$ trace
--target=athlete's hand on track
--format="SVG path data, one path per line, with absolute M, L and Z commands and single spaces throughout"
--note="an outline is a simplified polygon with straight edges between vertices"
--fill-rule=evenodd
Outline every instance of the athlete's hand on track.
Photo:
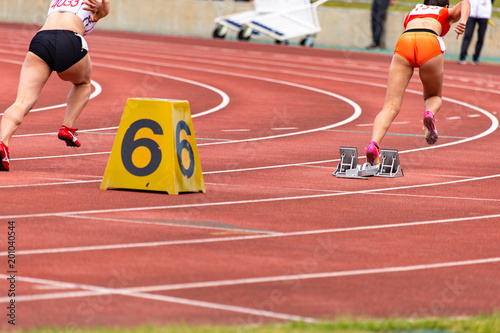
M 454 29 L 454 30 L 457 34 L 456 39 L 458 39 L 459 35 L 463 34 L 465 31 L 465 29 L 466 23 L 458 22 Z
M 91 19 L 94 21 L 98 21 L 95 19 L 95 15 L 97 12 L 102 6 L 103 5 L 102 0 L 85 0 L 83 4 L 87 6 L 83 9 L 91 11 L 93 13 L 91 17 Z

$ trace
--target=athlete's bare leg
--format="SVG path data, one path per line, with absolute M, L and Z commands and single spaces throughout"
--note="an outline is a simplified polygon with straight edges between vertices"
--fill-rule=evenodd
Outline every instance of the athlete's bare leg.
M 67 98 L 67 107 L 63 123 L 67 127 L 72 128 L 74 123 L 88 102 L 91 94 L 91 81 L 92 65 L 88 53 L 84 58 L 64 72 L 58 73 L 59 76 L 62 80 L 71 82 L 74 85 Z
M 16 101 L 4 113 L 0 127 L 0 139 L 7 147 L 14 133 L 22 123 L 24 117 L 27 115 L 39 98 L 42 89 L 52 72 L 46 63 L 40 58 L 32 52 L 28 52 L 21 70 L 17 96 Z
M 410 80 L 413 74 L 413 68 L 406 59 L 397 54 L 394 54 L 390 67 L 385 102 L 382 110 L 376 117 L 374 123 L 372 137 L 372 141 L 375 141 L 380 147 L 380 143 L 388 130 L 392 122 L 400 111 L 405 91 Z
M 435 115 L 441 107 L 442 103 L 442 87 L 443 83 L 444 61 L 444 56 L 441 54 L 424 63 L 420 68 L 419 75 L 423 85 L 423 96 L 425 103 L 425 111 L 431 111 Z

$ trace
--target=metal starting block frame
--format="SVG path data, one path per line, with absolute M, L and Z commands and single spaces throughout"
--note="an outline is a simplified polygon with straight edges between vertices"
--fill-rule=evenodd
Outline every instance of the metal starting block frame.
M 380 155 L 381 163 L 377 166 L 373 166 L 369 163 L 365 163 L 362 165 L 358 165 L 358 155 L 356 147 L 346 147 L 340 146 L 340 154 L 341 160 L 336 169 L 332 175 L 342 178 L 367 179 L 372 176 L 379 177 L 387 177 L 392 178 L 404 176 L 403 171 L 400 165 L 398 151 L 393 149 L 380 149 L 381 157 Z
M 379 171 L 376 176 L 383 177 L 389 177 L 391 178 L 404 176 L 403 171 L 400 165 L 398 151 L 394 149 L 381 149 L 381 162 Z

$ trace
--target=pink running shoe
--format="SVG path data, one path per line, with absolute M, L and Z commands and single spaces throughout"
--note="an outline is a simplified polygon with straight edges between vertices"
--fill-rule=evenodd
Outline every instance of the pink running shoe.
M 77 138 L 76 139 L 77 134 L 75 133 L 78 129 L 69 128 L 64 125 L 62 125 L 58 134 L 58 138 L 66 142 L 67 146 L 78 147 L 81 145 Z
M 423 122 L 425 131 L 425 136 L 427 143 L 431 145 L 436 143 L 438 139 L 438 133 L 436 128 L 435 127 L 435 120 L 433 115 L 431 111 L 426 111 L 424 114 Z
M 373 166 L 381 164 L 380 163 L 380 149 L 376 142 L 375 141 L 371 141 L 366 149 L 366 155 L 368 164 L 369 163 Z
M 9 171 L 10 169 L 10 164 L 8 148 L 4 143 L 0 141 L 0 156 L 2 160 L 0 166 L 0 171 Z

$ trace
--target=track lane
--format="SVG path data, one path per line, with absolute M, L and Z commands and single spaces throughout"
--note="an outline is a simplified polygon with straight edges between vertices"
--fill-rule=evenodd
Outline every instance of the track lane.
M 406 177 L 388 182 L 380 179 L 354 183 L 330 177 L 336 163 L 338 142 L 346 140 L 361 148 L 370 134 L 359 132 L 357 125 L 372 121 L 382 102 L 388 57 L 376 55 L 366 62 L 364 54 L 213 41 L 145 36 L 109 33 L 97 33 L 90 42 L 97 62 L 107 66 L 100 54 L 123 51 L 122 41 L 137 42 L 143 49 L 165 47 L 165 55 L 151 54 L 151 64 L 141 66 L 125 60 L 123 64 L 139 72 L 147 70 L 209 83 L 226 92 L 232 101 L 222 111 L 194 119 L 208 191 L 206 195 L 186 195 L 170 197 L 161 194 L 98 190 L 98 182 L 108 158 L 104 149 L 100 155 L 76 156 L 61 148 L 54 148 L 62 157 L 55 163 L 48 158 L 32 160 L 36 153 L 45 150 L 50 141 L 39 135 L 40 141 L 30 148 L 28 136 L 16 138 L 17 172 L 1 176 L 5 182 L 0 195 L 11 212 L 26 212 L 26 206 L 7 197 L 26 196 L 45 205 L 25 214 L 0 212 L 1 219 L 15 218 L 24 225 L 23 234 L 29 236 L 31 250 L 57 249 L 75 239 L 83 248 L 51 254 L 46 264 L 38 260 L 39 255 L 26 253 L 28 271 L 38 278 L 53 277 L 56 285 L 72 279 L 77 283 L 88 280 L 83 271 L 93 270 L 100 275 L 99 287 L 107 287 L 119 267 L 136 272 L 145 266 L 139 259 L 112 266 L 104 264 L 123 254 L 137 255 L 137 249 L 106 249 L 107 245 L 132 244 L 127 237 L 146 247 L 139 253 L 151 253 L 150 279 L 143 282 L 135 272 L 128 275 L 139 287 L 156 289 L 167 272 L 182 272 L 174 262 L 169 262 L 174 253 L 187 253 L 190 272 L 175 273 L 168 278 L 203 280 L 235 272 L 243 277 L 270 274 L 273 268 L 265 258 L 292 256 L 307 259 L 317 245 L 317 235 L 292 234 L 284 241 L 258 234 L 241 236 L 249 239 L 231 240 L 242 228 L 285 233 L 328 230 L 332 225 L 344 228 L 367 225 L 367 209 L 362 209 L 368 200 L 376 201 L 383 214 L 370 221 L 369 226 L 375 228 L 390 221 L 448 221 L 413 227 L 411 236 L 403 226 L 387 232 L 353 230 L 330 246 L 336 257 L 323 263 L 336 268 L 331 274 L 342 272 L 339 265 L 348 262 L 357 270 L 371 257 L 374 270 L 392 263 L 410 264 L 416 257 L 380 245 L 383 236 L 408 249 L 419 249 L 420 241 L 426 240 L 426 250 L 419 253 L 420 262 L 427 264 L 443 255 L 449 260 L 498 253 L 494 241 L 497 231 L 498 173 L 493 155 L 485 161 L 491 143 L 498 139 L 495 123 L 495 100 L 482 97 L 497 95 L 497 67 L 489 67 L 492 75 L 485 77 L 457 66 L 447 72 L 454 76 L 440 127 L 440 133 L 461 133 L 444 139 L 442 149 L 425 150 L 421 137 L 388 136 L 387 143 L 399 147 Z M 158 322 L 174 322 L 178 317 L 194 322 L 249 323 L 267 321 L 253 311 L 266 307 L 293 320 L 293 315 L 317 317 L 332 315 L 331 308 L 380 316 L 397 313 L 399 304 L 386 298 L 386 305 L 372 310 L 356 297 L 396 295 L 409 286 L 415 291 L 400 314 L 406 315 L 432 305 L 435 298 L 453 275 L 468 291 L 462 295 L 475 295 L 472 304 L 457 298 L 441 307 L 434 306 L 432 314 L 459 314 L 491 309 L 495 304 L 485 293 L 473 293 L 481 284 L 496 287 L 492 281 L 496 266 L 485 262 L 481 267 L 481 280 L 468 279 L 468 269 L 430 270 L 416 274 L 394 273 L 393 289 L 376 275 L 342 280 L 343 290 L 360 290 L 342 295 L 333 286 L 340 281 L 303 281 L 299 290 L 290 290 L 281 304 L 273 303 L 270 292 L 283 287 L 272 283 L 256 288 L 216 288 L 224 292 L 155 291 L 151 298 L 173 297 L 246 308 L 239 316 L 221 309 L 207 311 L 191 304 L 166 316 L 175 306 L 158 309 L 155 302 L 108 294 L 106 311 L 98 301 L 103 297 L 88 295 L 82 299 L 64 298 L 69 310 L 57 319 L 48 311 L 43 318 L 34 315 L 31 323 L 94 325 L 113 318 L 120 324 L 138 324 L 147 317 Z M 282 95 L 292 91 L 262 84 L 253 90 L 280 91 L 274 107 L 269 97 L 246 116 L 245 105 L 257 101 L 249 91 L 223 82 L 230 75 L 219 75 L 225 62 L 231 63 L 225 71 L 249 76 L 252 65 L 258 65 L 268 77 L 270 68 L 282 65 L 273 80 L 290 81 L 343 95 L 360 105 L 363 112 L 356 120 L 338 128 L 350 133 L 323 130 L 285 137 L 281 135 L 320 127 L 323 116 L 344 119 L 347 112 L 337 113 L 340 103 L 328 109 L 329 99 L 321 101 L 304 93 L 304 104 L 319 103 L 320 112 L 314 120 L 311 113 L 281 112 L 302 124 L 282 123 L 285 133 L 273 129 L 268 111 L 283 104 Z M 112 81 L 119 78 L 120 73 L 96 67 L 95 79 L 102 84 L 104 95 L 94 100 L 83 119 L 90 129 L 115 127 L 122 111 L 124 98 L 119 92 L 142 87 L 148 75 L 127 75 L 128 87 L 115 87 Z M 417 133 L 420 120 L 418 82 L 414 80 L 415 93 L 408 95 L 405 111 L 395 133 Z M 70 204 L 77 209 L 51 211 L 47 198 L 57 202 L 78 191 L 90 191 L 94 197 L 91 201 Z M 93 145 L 78 152 L 94 154 L 97 147 L 110 147 L 113 139 L 111 128 L 103 134 L 81 133 Z M 221 102 L 214 93 L 203 99 L 203 90 L 198 90 L 192 107 L 195 115 Z M 363 68 L 378 95 L 362 94 L 347 85 L 365 86 L 358 70 L 352 67 Z M 38 120 L 48 121 L 51 116 L 43 111 L 25 126 L 33 133 L 50 133 Z M 451 99 L 466 102 L 485 111 L 476 118 L 467 118 L 471 108 L 457 110 Z M 231 227 L 221 230 L 210 228 L 193 228 L 189 221 L 213 222 Z M 36 232 L 45 226 L 56 237 L 45 245 Z M 55 185 L 21 187 L 26 176 Z M 422 285 L 419 279 L 427 279 L 430 292 L 419 300 L 416 296 Z M 140 305 L 150 316 L 134 317 L 127 310 Z M 258 139 L 263 133 L 270 138 L 263 145 L 232 141 Z M 200 264 L 199 259 L 208 247 L 217 255 L 206 259 L 210 266 Z M 160 242 L 162 237 L 173 240 L 182 237 L 186 244 L 169 246 Z M 72 260 L 67 270 L 49 271 L 50 263 L 62 264 Z M 275 262 L 282 269 L 291 269 L 295 262 L 283 259 Z M 455 157 L 467 148 L 468 162 L 459 165 Z M 229 271 L 214 258 L 236 260 Z M 46 290 L 26 285 L 27 294 L 47 294 Z M 467 254 L 445 250 L 456 245 L 469 249 Z M 103 238 L 85 237 L 93 227 Z M 236 258 L 247 259 L 247 268 L 237 267 Z M 160 252 L 169 259 L 154 263 L 156 252 Z M 182 221 L 185 225 L 157 224 L 169 220 Z M 319 65 L 337 67 L 320 74 Z M 207 244 L 188 244 L 197 239 L 207 239 Z M 25 312 L 32 313 L 36 308 L 26 302 Z M 445 120 L 458 112 L 464 114 L 463 118 Z M 463 93 L 472 91 L 473 98 L 462 100 Z M 434 244 L 428 234 L 443 236 Z M 180 93 L 192 90 L 182 85 L 176 87 Z M 161 94 L 160 86 L 144 91 Z M 475 142 L 463 141 L 484 132 Z M 211 73 L 207 79 L 194 67 Z M 485 236 L 479 226 L 489 226 Z M 135 226 L 142 226 L 139 234 L 133 232 Z M 45 304 L 61 304 L 54 298 Z M 359 236 L 373 234 L 371 241 Z M 380 290 L 369 289 L 368 285 L 378 285 Z M 105 203 L 109 208 L 96 213 Z M 414 228 L 421 230 L 415 240 Z M 291 106 L 300 102 L 290 98 Z M 355 257 L 366 251 L 367 257 Z M 130 208 L 131 201 L 140 209 Z M 232 201 L 238 208 L 230 210 Z M 475 218 L 468 222 L 471 211 Z M 310 307 L 311 301 L 321 306 Z M 104 109 L 107 119 L 101 120 Z M 68 182 L 89 181 L 84 184 Z M 235 256 L 235 248 L 242 252 Z M 98 49 L 109 46 L 105 52 Z

